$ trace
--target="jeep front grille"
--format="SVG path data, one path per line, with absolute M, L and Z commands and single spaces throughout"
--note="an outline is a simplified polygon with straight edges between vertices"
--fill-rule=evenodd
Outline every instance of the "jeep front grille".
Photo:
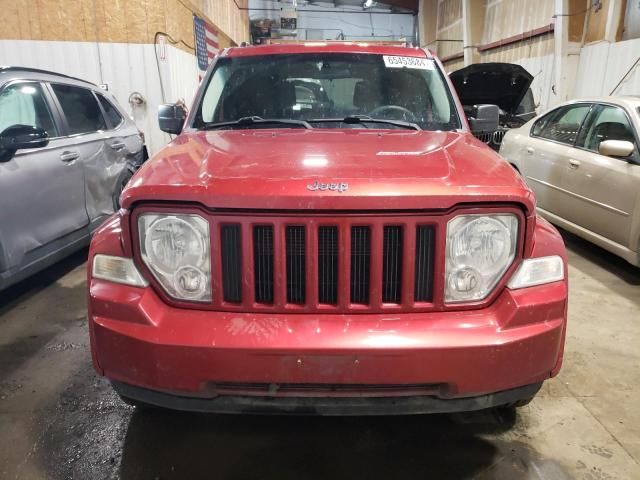
M 492 133 L 474 133 L 474 136 L 481 141 L 486 144 L 490 143 L 492 139 Z
M 212 247 L 213 308 L 234 311 L 320 311 L 337 312 L 356 311 L 369 312 L 413 308 L 429 308 L 433 299 L 435 232 L 435 223 L 421 217 L 409 216 L 375 216 L 261 217 L 224 216 L 211 219 Z
M 492 139 L 494 144 L 497 145 L 501 145 L 503 139 L 506 133 L 506 130 L 498 130 L 493 133 Z

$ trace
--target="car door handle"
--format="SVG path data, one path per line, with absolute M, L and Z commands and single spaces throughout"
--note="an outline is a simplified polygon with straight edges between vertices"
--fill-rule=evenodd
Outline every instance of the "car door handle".
M 535 151 L 533 147 L 526 147 L 526 149 L 525 149 L 528 154 L 533 154 Z
M 78 152 L 68 151 L 64 151 L 60 156 L 60 160 L 65 163 L 71 163 L 80 157 Z
M 573 159 L 569 159 L 569 167 L 575 169 L 580 167 L 581 163 L 580 161 Z
M 124 148 L 126 146 L 125 143 L 121 142 L 115 142 L 110 144 L 110 147 L 115 150 L 119 150 Z

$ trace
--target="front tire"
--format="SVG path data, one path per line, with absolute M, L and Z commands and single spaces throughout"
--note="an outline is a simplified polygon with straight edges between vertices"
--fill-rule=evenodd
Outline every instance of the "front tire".
M 122 192 L 132 177 L 136 170 L 132 165 L 128 164 L 121 173 L 117 180 L 113 196 L 113 200 L 114 210 L 116 213 L 120 208 L 120 196 Z

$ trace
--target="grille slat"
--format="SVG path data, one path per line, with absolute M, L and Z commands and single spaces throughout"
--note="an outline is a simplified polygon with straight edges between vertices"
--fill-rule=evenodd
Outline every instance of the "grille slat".
M 306 267 L 305 263 L 306 245 L 305 228 L 302 226 L 288 226 L 286 229 L 286 258 L 287 280 L 287 302 L 295 304 L 304 304 L 306 287 L 305 283 L 306 273 L 305 274 Z
M 401 293 L 402 269 L 402 258 L 403 253 L 402 249 L 403 235 L 402 227 L 398 226 L 384 226 L 383 254 L 383 274 L 382 297 L 383 302 L 388 303 L 400 303 Z
M 324 226 L 318 228 L 318 295 L 319 303 L 335 305 L 338 300 L 338 229 L 334 226 Z
M 235 224 L 233 225 L 223 225 L 221 228 L 221 247 L 222 267 L 223 289 L 223 298 L 225 302 L 239 303 L 242 299 L 242 281 L 241 240 L 240 225 Z
M 254 265 L 255 301 L 258 303 L 273 304 L 274 298 L 274 289 L 273 272 L 274 268 L 273 233 L 273 227 L 269 226 L 255 226 L 253 231 L 254 253 Z
M 434 228 L 430 226 L 417 226 L 416 231 L 415 264 L 415 282 L 414 301 L 419 302 L 428 302 L 432 301 L 432 283 L 434 256 Z
M 351 302 L 355 304 L 369 304 L 370 282 L 371 242 L 371 232 L 369 227 L 363 226 L 354 226 L 351 230 Z

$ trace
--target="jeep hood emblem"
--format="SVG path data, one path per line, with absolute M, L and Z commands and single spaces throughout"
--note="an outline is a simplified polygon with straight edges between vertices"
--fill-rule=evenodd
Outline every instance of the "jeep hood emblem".
M 307 189 L 311 191 L 337 191 L 341 193 L 346 191 L 349 187 L 348 183 L 343 182 L 329 183 L 322 183 L 317 180 L 312 184 L 308 184 Z

